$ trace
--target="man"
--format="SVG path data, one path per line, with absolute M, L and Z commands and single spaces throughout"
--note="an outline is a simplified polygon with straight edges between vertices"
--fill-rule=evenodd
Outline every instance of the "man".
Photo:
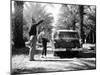
M 30 39 L 30 52 L 29 53 L 30 57 L 30 61 L 34 61 L 34 55 L 36 48 L 37 36 L 36 37 L 37 31 L 37 26 L 41 24 L 43 21 L 42 19 L 40 22 L 39 20 L 39 22 L 34 24 L 34 22 L 31 28 L 29 33 Z M 33 23 L 33 18 L 32 21 Z

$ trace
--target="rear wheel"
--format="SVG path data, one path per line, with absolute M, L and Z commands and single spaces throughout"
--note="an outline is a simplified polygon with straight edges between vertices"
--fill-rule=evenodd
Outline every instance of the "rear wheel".
M 76 48 L 80 48 L 80 44 L 79 41 L 75 41 L 74 43 Z

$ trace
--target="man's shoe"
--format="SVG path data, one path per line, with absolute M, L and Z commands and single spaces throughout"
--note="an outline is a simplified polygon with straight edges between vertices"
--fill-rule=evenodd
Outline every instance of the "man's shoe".
M 34 59 L 30 59 L 30 61 L 36 61 Z

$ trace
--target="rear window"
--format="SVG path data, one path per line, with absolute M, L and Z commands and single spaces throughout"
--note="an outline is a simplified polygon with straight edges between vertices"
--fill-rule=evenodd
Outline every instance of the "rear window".
M 79 38 L 78 33 L 76 32 L 60 32 L 59 35 L 60 38 Z

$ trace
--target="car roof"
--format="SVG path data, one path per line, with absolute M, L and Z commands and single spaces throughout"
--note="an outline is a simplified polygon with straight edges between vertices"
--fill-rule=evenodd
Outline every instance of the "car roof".
M 75 30 L 57 30 L 57 32 L 78 32 Z

